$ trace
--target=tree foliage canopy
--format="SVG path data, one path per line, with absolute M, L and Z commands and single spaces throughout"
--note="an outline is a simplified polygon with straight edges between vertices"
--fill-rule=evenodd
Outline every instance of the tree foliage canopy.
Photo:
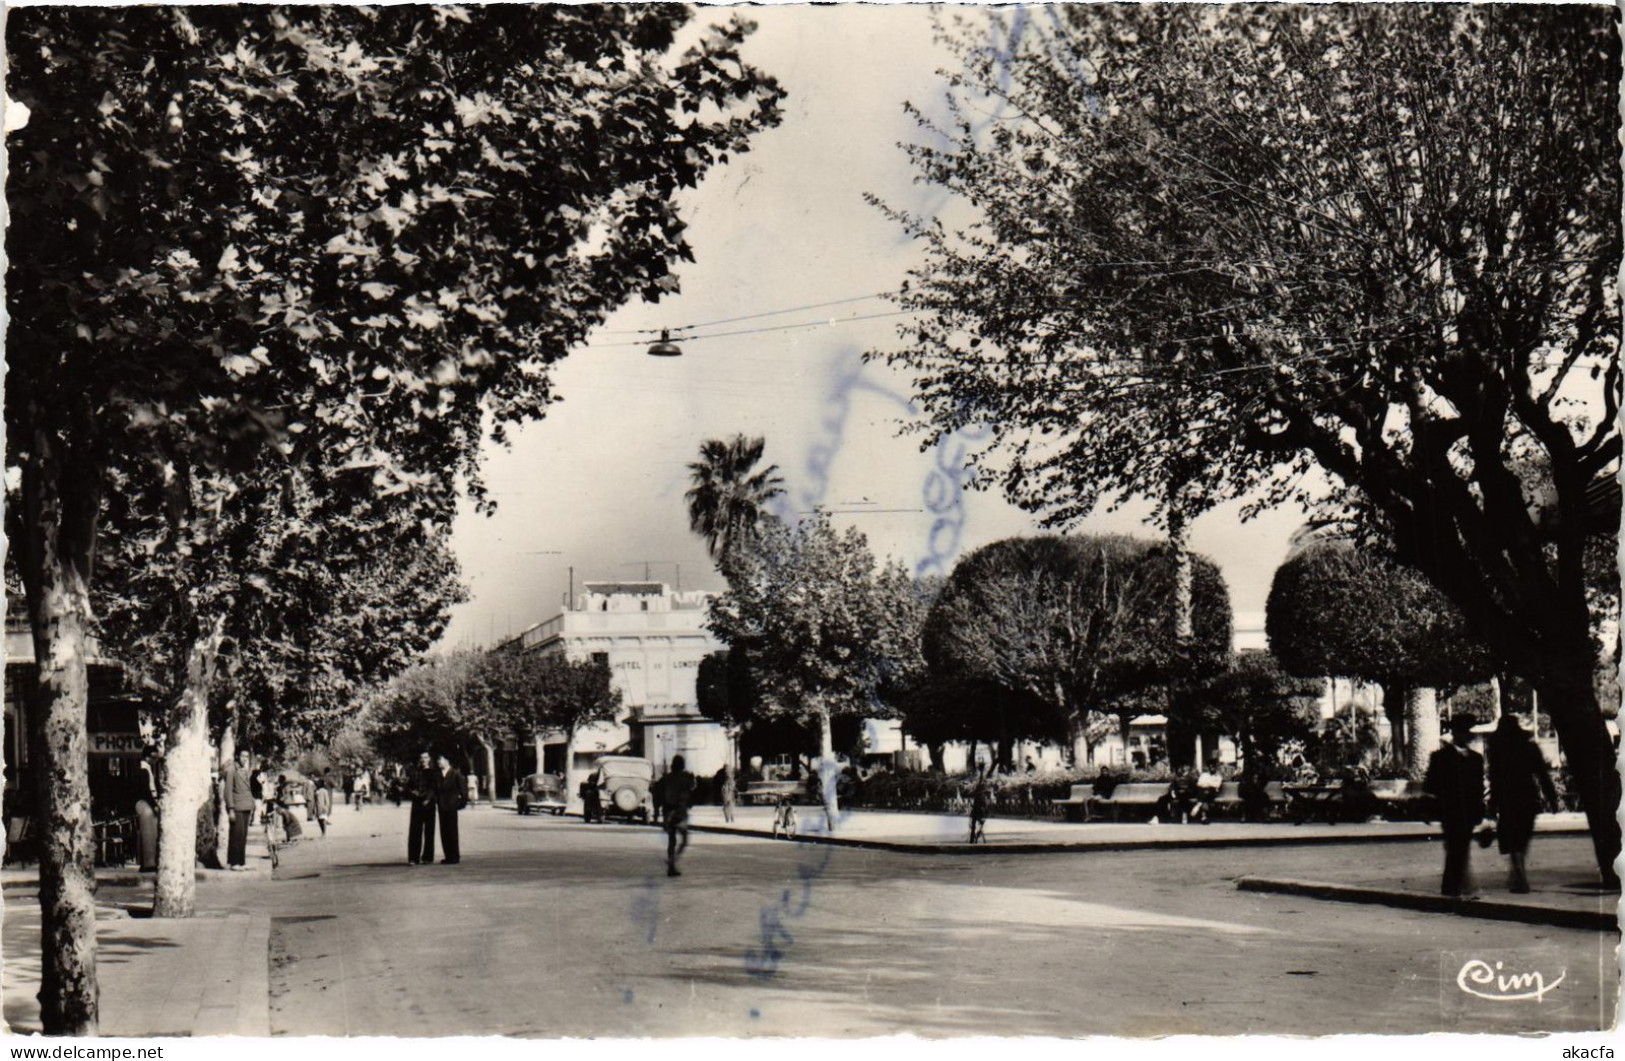
M 167 492 L 161 484 L 135 475 L 150 465 L 116 471 L 102 541 L 96 599 L 100 642 L 129 672 L 157 688 L 173 692 L 185 682 L 182 663 L 198 630 L 198 615 L 220 615 L 224 621 L 223 676 L 210 692 L 216 701 L 232 700 L 245 739 L 263 749 L 275 744 L 320 742 L 333 735 L 356 710 L 359 694 L 422 656 L 446 628 L 450 607 L 465 597 L 446 526 L 417 518 L 412 508 L 377 496 L 366 479 L 284 466 L 237 478 L 229 502 L 207 493 L 219 481 L 210 475 L 195 478 L 190 509 L 203 515 L 176 523 L 148 508 Z
M 412 762 L 421 751 L 437 752 L 466 747 L 471 733 L 462 725 L 461 705 L 477 659 L 476 653 L 458 652 L 429 659 L 399 674 L 370 696 L 365 717 L 372 746 L 396 761 Z
M 1617 461 L 1619 191 L 1614 86 L 1620 49 L 1612 12 L 1582 7 L 1338 6 L 1226 7 L 1087 5 L 1060 10 L 1054 32 L 1029 32 L 1008 53 L 986 48 L 980 24 L 947 34 L 964 67 L 951 75 L 956 122 L 910 152 L 923 179 L 951 191 L 971 223 L 899 215 L 928 250 L 902 304 L 923 314 L 888 358 L 912 370 L 935 432 L 988 423 L 999 440 L 988 467 L 1015 499 L 1061 523 L 1077 520 L 1110 492 L 1162 497 L 1168 482 L 1190 483 L 1185 500 L 1198 506 L 1267 487 L 1266 502 L 1292 494 L 1316 465 L 1347 488 L 1342 498 L 1380 526 L 1468 611 L 1501 621 L 1504 647 L 1532 666 L 1530 647 L 1552 647 L 1579 594 L 1578 545 L 1591 521 L 1584 490 Z M 971 107 L 1002 117 L 984 134 Z M 993 16 L 1001 39 L 1013 15 Z M 1537 493 L 1554 515 L 1543 523 Z
M 1418 573 L 1350 542 L 1326 541 L 1307 546 L 1276 569 L 1266 607 L 1266 630 L 1273 655 L 1287 672 L 1304 677 L 1347 677 L 1382 685 L 1389 696 L 1415 686 L 1449 687 L 1487 679 L 1494 674 L 1493 661 L 1483 643 L 1468 629 L 1459 609 Z
M 605 661 L 573 661 L 558 653 L 531 654 L 522 671 L 532 699 L 532 726 L 538 730 L 555 730 L 568 735 L 592 723 L 614 721 L 622 705 L 621 691 L 613 685 L 610 668 Z
M 688 465 L 693 485 L 685 494 L 692 529 L 703 537 L 713 558 L 721 560 L 753 541 L 766 514 L 766 504 L 783 493 L 783 480 L 775 464 L 757 470 L 765 447 L 765 439 L 737 435 L 730 439 L 707 439 L 701 444 L 701 459 Z
M 1584 799 L 1605 880 L 1614 880 L 1619 782 L 1591 679 L 1596 650 L 1587 609 L 1584 551 L 1594 529 L 1617 535 L 1618 515 L 1594 501 L 1620 463 L 1620 199 L 1617 12 L 1578 5 L 1090 5 L 1057 8 L 1048 28 L 1012 33 L 1021 11 L 992 12 L 992 24 L 968 15 L 942 34 L 960 63 L 948 76 L 951 116 L 909 151 L 922 181 L 946 191 L 951 208 L 934 217 L 892 212 L 923 244 L 925 257 L 899 301 L 919 315 L 880 356 L 911 371 L 934 438 L 973 425 L 990 426 L 996 443 L 980 459 L 979 475 L 1058 526 L 1077 522 L 1104 497 L 1174 498 L 1193 511 L 1236 496 L 1262 506 L 1312 493 L 1320 471 L 1334 488 L 1333 504 L 1441 588 L 1505 665 L 1542 687 Z
M 900 564 L 878 568 L 863 533 L 853 528 L 838 532 L 821 512 L 793 527 L 769 517 L 754 548 L 738 552 L 729 566 L 729 590 L 710 604 L 708 626 L 724 643 L 745 648 L 765 713 L 812 719 L 816 714 L 884 716 L 891 713 L 886 691 L 903 686 L 919 665 L 919 630 L 929 603 L 922 589 Z
M 1040 536 L 1008 539 L 987 545 L 960 559 L 929 613 L 923 632 L 923 652 L 933 679 L 969 691 L 981 686 L 1005 692 L 996 702 L 1016 711 L 1003 722 L 1020 736 L 1052 736 L 1087 711 L 1107 711 L 1127 695 L 1221 665 L 1230 652 L 1232 622 L 1227 589 L 1215 566 L 1204 558 L 1193 558 L 1191 640 L 1177 637 L 1174 603 L 1174 560 L 1164 545 L 1117 536 L 1083 537 Z
M 570 733 L 591 722 L 613 720 L 621 704 L 620 692 L 612 686 L 608 667 L 600 662 L 575 662 L 558 653 L 496 651 L 455 653 L 431 659 L 404 672 L 377 692 L 368 716 L 375 745 L 397 759 L 407 760 L 425 748 L 465 748 L 472 742 L 494 747 L 505 737 L 533 737 L 557 730 Z
M 1292 676 L 1269 653 L 1243 652 L 1222 668 L 1205 675 L 1201 680 L 1181 688 L 1171 702 L 1170 727 L 1199 733 L 1216 732 L 1237 738 L 1247 776 L 1266 779 L 1276 774 L 1277 753 L 1286 741 L 1310 738 L 1319 721 L 1318 703 L 1321 691 L 1316 681 Z
M 727 650 L 710 653 L 700 660 L 696 676 L 696 705 L 701 714 L 728 729 L 736 731 L 748 726 L 755 718 L 760 705 L 760 694 L 756 687 L 747 654 L 742 645 L 736 645 Z
M 688 256 L 675 195 L 777 118 L 778 87 L 736 59 L 746 23 L 717 26 L 682 58 L 665 56 L 689 12 L 680 6 L 603 5 L 584 7 L 273 7 L 38 9 L 8 22 L 9 92 L 30 109 L 28 126 L 10 135 L 9 413 L 13 449 L 26 458 L 36 424 L 184 451 L 212 448 L 214 438 L 278 427 L 331 449 L 393 487 L 450 492 L 453 470 L 473 481 L 483 415 L 501 425 L 540 414 L 552 396 L 543 370 L 628 298 L 676 290 L 673 263 Z

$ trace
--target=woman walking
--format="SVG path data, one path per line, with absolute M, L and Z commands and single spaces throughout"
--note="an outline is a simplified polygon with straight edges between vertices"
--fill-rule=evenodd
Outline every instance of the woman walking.
M 1489 809 L 1497 819 L 1496 831 L 1500 853 L 1510 857 L 1510 891 L 1521 894 L 1530 892 L 1526 869 L 1526 856 L 1536 816 L 1541 809 L 1543 795 L 1547 806 L 1557 807 L 1556 794 L 1547 764 L 1538 746 L 1514 715 L 1503 715 L 1489 743 L 1488 773 L 1490 790 Z

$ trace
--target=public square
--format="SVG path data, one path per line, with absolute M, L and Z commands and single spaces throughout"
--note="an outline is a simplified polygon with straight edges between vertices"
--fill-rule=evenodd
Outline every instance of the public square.
M 1613 934 L 1237 890 L 1239 876 L 1400 881 L 1421 890 L 1436 884 L 1439 844 L 1416 840 L 1034 853 L 923 854 L 696 832 L 679 879 L 664 876 L 664 833 L 642 825 L 586 825 L 574 818 L 522 817 L 503 807 L 465 811 L 461 865 L 405 865 L 405 810 L 388 806 L 338 814 L 331 835 L 285 848 L 274 876 L 259 851 L 251 874 L 213 875 L 199 885 L 203 917 L 260 920 L 268 1034 L 418 1037 L 481 1034 L 534 1037 L 971 1035 L 1281 1034 L 1578 1031 L 1610 1027 L 1618 980 Z M 103 1018 L 111 1034 L 183 1033 L 139 1024 L 165 1009 L 150 987 L 200 960 L 170 930 L 189 926 L 134 917 L 103 923 Z M 1488 1001 L 1464 994 L 1456 977 L 1472 958 L 1565 978 L 1539 1002 Z M 8 888 L 6 1020 L 27 1031 L 29 1002 L 14 977 L 37 965 L 37 936 L 22 930 L 30 907 Z M 1580 835 L 1540 836 L 1534 847 L 1536 894 L 1582 873 L 1590 844 Z M 103 886 L 102 901 L 142 914 L 151 886 Z M 1486 899 L 1501 891 L 1501 860 L 1489 852 L 1476 860 Z

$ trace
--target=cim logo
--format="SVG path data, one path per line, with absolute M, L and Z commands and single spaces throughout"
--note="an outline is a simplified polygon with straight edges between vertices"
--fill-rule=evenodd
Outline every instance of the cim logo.
M 1565 980 L 1567 970 L 1560 971 L 1555 979 L 1548 982 L 1543 972 L 1506 970 L 1504 962 L 1497 961 L 1493 964 L 1477 958 L 1471 958 L 1462 965 L 1456 977 L 1457 986 L 1466 994 L 1492 1001 L 1541 1001 Z

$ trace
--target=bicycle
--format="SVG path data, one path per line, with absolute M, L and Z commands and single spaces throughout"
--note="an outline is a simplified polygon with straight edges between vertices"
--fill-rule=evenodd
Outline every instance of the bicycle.
M 274 803 L 267 803 L 261 814 L 261 823 L 272 869 L 276 869 L 279 863 L 277 834 L 279 827 L 279 812 Z

